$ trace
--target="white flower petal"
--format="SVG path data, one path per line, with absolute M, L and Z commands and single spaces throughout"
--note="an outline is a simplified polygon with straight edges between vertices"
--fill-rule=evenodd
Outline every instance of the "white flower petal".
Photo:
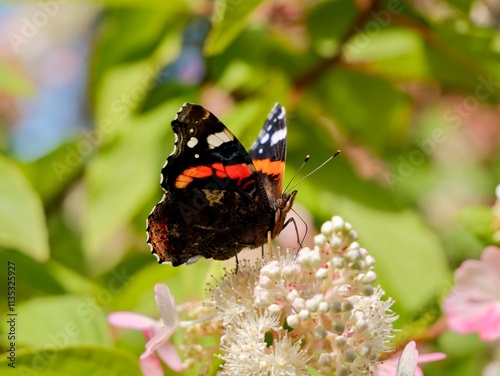
M 155 289 L 155 299 L 160 312 L 161 317 L 165 326 L 168 328 L 176 328 L 179 324 L 179 318 L 175 304 L 174 299 L 170 292 L 169 288 L 164 284 L 156 284 Z
M 418 353 L 415 342 L 411 340 L 406 346 L 400 358 L 398 363 L 396 376 L 414 376 L 417 367 L 418 357 Z

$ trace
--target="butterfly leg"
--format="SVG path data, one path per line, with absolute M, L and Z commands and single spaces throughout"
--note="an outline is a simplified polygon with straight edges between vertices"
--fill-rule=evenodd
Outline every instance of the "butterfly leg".
M 238 255 L 236 252 L 235 256 L 235 260 L 236 264 L 235 273 L 236 274 L 238 273 L 239 265 Z
M 291 217 L 285 222 L 283 228 L 285 228 L 289 223 L 293 223 L 293 224 L 295 228 L 297 239 L 297 244 L 299 245 L 299 249 L 302 248 L 303 248 L 303 242 L 307 233 L 307 224 L 304 222 L 306 226 L 306 231 L 302 239 L 302 241 L 299 236 L 299 231 L 295 220 L 294 217 Z
M 269 255 L 270 259 L 274 258 L 273 257 L 272 240 L 271 235 L 271 231 L 268 231 L 268 239 Z

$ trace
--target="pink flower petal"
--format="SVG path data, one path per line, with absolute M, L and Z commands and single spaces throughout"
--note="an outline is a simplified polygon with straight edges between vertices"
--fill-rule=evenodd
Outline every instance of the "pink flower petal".
M 482 340 L 489 341 L 500 339 L 500 293 L 498 287 L 500 283 L 500 248 L 494 247 L 487 247 L 483 252 L 480 260 L 466 260 L 455 272 L 456 285 L 446 298 L 443 306 L 448 326 L 452 330 L 461 333 L 477 332 Z
M 465 260 L 462 264 L 455 272 L 454 277 L 455 275 L 456 284 L 459 288 L 456 292 L 458 296 L 460 294 L 470 292 L 471 287 L 475 289 L 476 296 L 483 297 L 489 297 L 492 292 L 495 293 L 495 282 L 500 282 L 500 277 L 497 270 L 491 268 L 490 265 L 482 261 L 474 260 Z
M 161 317 L 165 326 L 172 328 L 176 328 L 179 323 L 179 318 L 175 304 L 175 301 L 168 288 L 165 284 L 157 284 L 155 287 L 155 297 L 157 305 L 160 311 Z
M 396 370 L 397 366 L 398 358 L 391 358 L 376 366 L 376 369 L 374 373 L 375 376 L 395 376 L 396 374 Z
M 164 376 L 163 368 L 162 367 L 161 363 L 157 357 L 153 354 L 149 356 L 144 358 L 145 359 L 140 359 L 140 367 L 141 371 L 144 376 Z
M 141 330 L 145 330 L 154 327 L 158 322 L 147 316 L 131 312 L 123 311 L 118 312 L 114 312 L 108 315 L 108 322 L 112 325 L 118 327 L 134 329 Z
M 177 372 L 181 372 L 184 370 L 183 363 L 178 353 L 172 343 L 167 342 L 162 345 L 156 349 L 156 352 L 161 359 L 167 364 L 170 369 Z
M 146 351 L 141 355 L 141 359 L 149 356 L 153 351 L 157 350 L 160 346 L 168 341 L 171 335 L 172 335 L 176 328 L 174 327 L 163 327 L 153 338 L 146 343 Z
M 492 341 L 496 340 L 500 338 L 500 302 L 495 305 L 496 306 L 491 306 L 489 314 L 484 320 L 483 325 L 479 326 L 479 335 L 482 340 L 487 341 Z
M 418 359 L 418 364 L 423 364 L 425 363 L 437 361 L 445 359 L 447 356 L 446 354 L 442 353 L 431 353 L 429 354 L 419 354 Z
M 500 271 L 500 248 L 499 248 L 492 246 L 488 246 L 483 252 L 481 256 L 481 261 L 485 262 L 487 264 L 494 270 Z

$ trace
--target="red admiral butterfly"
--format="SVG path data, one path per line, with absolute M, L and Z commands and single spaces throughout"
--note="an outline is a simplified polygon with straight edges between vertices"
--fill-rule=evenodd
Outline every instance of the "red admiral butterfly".
M 248 152 L 231 132 L 211 113 L 200 105 L 185 103 L 171 123 L 176 139 L 173 153 L 168 158 L 161 172 L 161 186 L 165 192 L 163 198 L 153 209 L 147 220 L 148 243 L 160 263 L 167 263 L 175 266 L 193 263 L 202 257 L 223 260 L 229 259 L 246 247 L 254 248 L 266 244 L 269 231 L 272 238 L 276 237 L 288 223 L 285 219 L 292 206 L 297 190 L 289 194 L 282 192 L 286 150 L 286 129 L 285 108 L 276 103 L 267 118 L 257 140 Z

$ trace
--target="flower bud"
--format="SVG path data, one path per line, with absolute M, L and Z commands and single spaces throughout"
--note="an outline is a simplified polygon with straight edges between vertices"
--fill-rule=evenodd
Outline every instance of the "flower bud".
M 298 315 L 294 314 L 293 315 L 289 315 L 286 319 L 287 324 L 292 328 L 296 328 L 300 323 L 300 319 Z
M 336 376 L 349 376 L 350 373 L 348 368 L 344 366 L 339 366 L 341 367 L 338 367 L 336 372 Z
M 339 334 L 339 335 L 343 333 L 345 329 L 345 325 L 341 322 L 337 320 L 335 320 L 332 324 L 332 330 L 335 334 Z
M 305 309 L 306 305 L 305 303 L 305 299 L 301 298 L 297 298 L 292 302 L 292 306 L 295 310 L 297 312 Z
M 288 302 L 292 303 L 293 302 L 297 299 L 301 297 L 300 296 L 299 292 L 295 289 L 293 289 L 287 294 L 287 298 Z
M 299 276 L 301 271 L 301 268 L 299 264 L 295 262 L 293 262 L 293 263 L 284 267 L 282 272 L 284 277 L 288 279 L 290 279 L 295 278 Z
M 301 320 L 308 320 L 310 317 L 310 312 L 306 309 L 302 309 L 299 313 L 298 315 Z
M 321 367 L 327 367 L 331 366 L 332 360 L 332 358 L 330 354 L 328 353 L 321 353 L 319 357 L 319 358 L 318 362 Z
M 316 339 L 320 340 L 324 339 L 327 335 L 327 332 L 323 324 L 319 324 L 315 329 L 314 331 L 314 335 Z
M 334 231 L 340 231 L 343 229 L 345 222 L 343 218 L 339 216 L 333 216 L 331 221 L 334 228 Z
M 327 238 L 324 234 L 320 233 L 314 237 L 314 244 L 320 247 L 324 247 L 327 243 Z
M 372 271 L 368 271 L 361 279 L 361 282 L 365 284 L 372 284 L 376 281 L 377 277 L 376 273 Z
M 321 227 L 320 231 L 321 231 L 322 235 L 323 233 L 326 237 L 330 237 L 335 230 L 334 230 L 334 226 L 333 222 L 329 221 L 326 221 Z
M 282 308 L 277 304 L 271 304 L 268 308 L 269 312 L 272 314 L 279 314 L 282 310 Z
M 318 280 L 323 280 L 327 278 L 328 276 L 328 269 L 326 268 L 319 268 L 315 275 Z
M 353 305 L 352 304 L 349 300 L 346 300 L 341 303 L 341 311 L 343 312 L 347 312 L 352 310 L 353 309 Z
M 343 360 L 349 363 L 352 363 L 357 357 L 357 356 L 354 350 L 350 348 L 347 348 L 343 353 L 343 357 L 342 355 Z
M 345 337 L 341 336 L 337 336 L 334 341 L 334 346 L 339 349 L 343 349 L 345 347 L 347 343 L 347 339 Z
M 374 291 L 373 287 L 370 285 L 365 285 L 361 287 L 360 292 L 365 296 L 369 296 L 373 295 Z

